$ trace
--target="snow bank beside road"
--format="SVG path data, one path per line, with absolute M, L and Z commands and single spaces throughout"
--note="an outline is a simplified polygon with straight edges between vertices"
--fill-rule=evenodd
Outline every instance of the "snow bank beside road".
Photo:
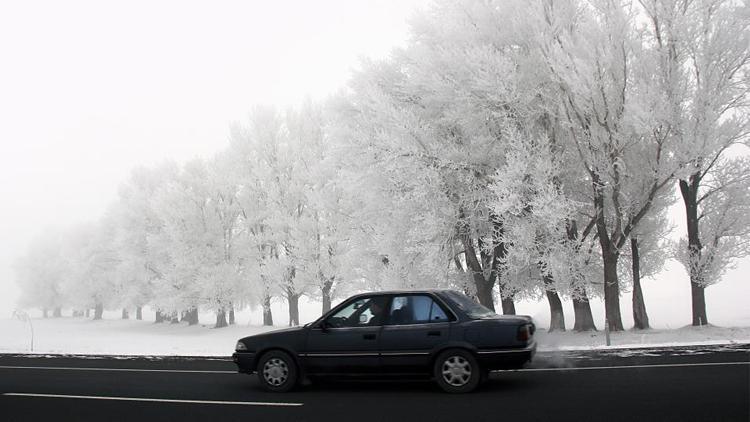
M 233 352 L 236 342 L 239 338 L 281 327 L 244 326 L 236 325 L 215 330 L 209 326 L 165 323 L 157 324 L 150 321 L 124 320 L 101 320 L 95 321 L 79 318 L 57 318 L 55 319 L 32 319 L 35 335 L 33 353 L 95 354 L 118 355 L 177 355 L 200 356 L 227 356 Z M 0 320 L 0 353 L 30 352 L 30 331 L 27 323 L 15 320 Z
M 220 329 L 213 329 L 206 325 L 188 326 L 184 324 L 155 324 L 149 321 L 123 320 L 104 320 L 96 321 L 70 317 L 51 319 L 32 319 L 35 332 L 33 353 L 69 354 L 132 355 L 226 356 L 231 354 L 238 338 L 283 327 L 271 327 L 236 325 Z M 670 330 L 629 331 L 611 334 L 612 348 L 648 347 L 705 344 L 750 343 L 750 327 L 730 328 L 708 326 L 704 327 L 687 327 Z M 540 351 L 606 349 L 604 332 L 578 333 L 573 332 L 549 333 L 540 329 L 536 335 Z M 0 320 L 0 353 L 30 353 L 30 331 L 27 323 L 16 320 Z
M 688 326 L 677 329 L 630 330 L 621 332 L 610 333 L 611 346 L 606 346 L 604 330 L 593 332 L 578 333 L 573 331 L 549 333 L 539 329 L 536 334 L 539 350 L 545 351 L 564 350 L 579 350 L 617 348 L 663 347 L 698 344 L 702 345 L 736 343 L 750 343 L 750 327 L 725 328 L 708 325 L 710 326 L 696 327 Z

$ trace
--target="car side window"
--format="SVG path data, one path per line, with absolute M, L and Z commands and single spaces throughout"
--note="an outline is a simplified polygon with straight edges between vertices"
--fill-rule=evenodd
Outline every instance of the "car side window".
M 380 296 L 362 298 L 354 301 L 338 311 L 334 314 L 326 319 L 326 323 L 333 328 L 342 328 L 374 326 L 382 325 L 384 317 L 384 309 L 388 298 Z
M 444 322 L 450 320 L 439 304 L 434 301 L 431 297 L 424 295 L 407 295 L 405 296 L 398 296 L 393 299 L 389 313 L 389 325 L 397 325 L 418 324 L 434 322 Z

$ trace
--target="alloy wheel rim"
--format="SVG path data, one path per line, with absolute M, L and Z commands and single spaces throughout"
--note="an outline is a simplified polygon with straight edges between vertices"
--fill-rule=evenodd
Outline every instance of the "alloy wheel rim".
M 463 356 L 451 356 L 443 361 L 442 370 L 442 376 L 445 382 L 453 386 L 459 387 L 465 385 L 469 382 L 472 373 L 471 364 Z
M 289 369 L 287 363 L 283 360 L 279 358 L 272 358 L 265 363 L 263 369 L 263 376 L 265 381 L 272 386 L 279 386 L 283 384 L 287 381 L 289 374 Z

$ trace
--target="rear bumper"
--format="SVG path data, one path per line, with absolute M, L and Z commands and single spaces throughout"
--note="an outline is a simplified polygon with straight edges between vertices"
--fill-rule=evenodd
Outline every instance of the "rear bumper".
M 243 373 L 254 373 L 256 369 L 255 354 L 254 352 L 235 352 L 232 356 L 234 362 L 238 368 L 238 372 Z
M 507 349 L 490 349 L 477 351 L 478 359 L 481 365 L 485 368 L 490 370 L 505 369 L 515 369 L 520 368 L 532 360 L 537 348 L 536 342 L 533 341 L 525 347 L 521 348 Z

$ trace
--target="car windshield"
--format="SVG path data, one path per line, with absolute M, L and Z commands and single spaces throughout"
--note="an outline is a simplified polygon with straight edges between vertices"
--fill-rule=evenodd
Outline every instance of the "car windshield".
M 468 317 L 475 319 L 489 318 L 497 316 L 495 312 L 476 302 L 464 294 L 454 291 L 448 291 L 446 294 L 456 306 L 464 312 Z

